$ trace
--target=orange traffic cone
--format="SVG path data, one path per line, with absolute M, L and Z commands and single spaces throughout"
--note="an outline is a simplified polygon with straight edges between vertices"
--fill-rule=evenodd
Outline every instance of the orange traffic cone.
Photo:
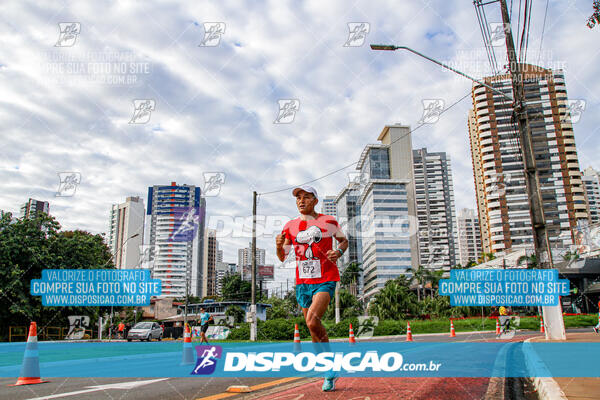
M 540 316 L 540 333 L 545 333 L 545 328 L 544 326 L 543 317 Z
M 47 382 L 49 381 L 42 381 L 40 377 L 39 357 L 38 353 L 37 330 L 36 322 L 31 322 L 29 330 L 28 338 L 25 350 L 23 362 L 18 380 L 14 385 L 8 385 L 11 386 L 38 384 Z
M 191 338 L 191 331 L 190 326 L 186 323 L 184 331 L 184 339 L 183 352 L 182 365 L 191 364 L 195 363 L 194 351 Z
M 456 337 L 455 330 L 453 323 L 453 320 L 451 320 L 450 331 L 450 337 Z
M 294 337 L 294 353 L 300 353 L 301 351 L 301 344 L 300 335 L 298 327 L 298 324 L 295 324 Z
M 500 328 L 499 319 L 497 319 L 496 322 L 496 333 L 498 336 L 501 332 Z
M 356 344 L 356 341 L 355 336 L 353 330 L 352 324 L 350 322 L 349 329 L 349 341 L 350 345 L 352 345 Z
M 412 333 L 411 331 L 410 322 L 407 321 L 407 330 L 406 341 L 413 341 Z

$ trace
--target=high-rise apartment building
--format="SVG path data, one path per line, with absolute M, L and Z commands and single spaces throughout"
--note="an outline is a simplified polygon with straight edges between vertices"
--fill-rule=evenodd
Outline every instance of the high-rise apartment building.
M 532 227 L 517 124 L 514 118 L 514 110 L 509 100 L 479 84 L 475 83 L 472 89 L 473 108 L 469 115 L 469 131 L 483 252 L 498 252 L 521 246 L 533 247 Z M 583 187 L 571 121 L 563 72 L 543 68 L 523 63 L 524 92 L 540 187 L 544 215 L 551 247 L 566 247 L 574 243 L 577 221 L 588 218 Z M 506 74 L 483 78 L 485 83 L 512 97 L 512 85 L 510 75 Z
M 113 256 L 113 260 L 115 267 L 122 269 L 127 269 L 140 268 L 140 247 L 143 242 L 145 212 L 143 201 L 140 197 L 127 197 L 125 202 L 120 204 L 113 204 L 110 211 L 108 238 L 108 245 Z
M 28 202 L 24 204 L 21 208 L 21 218 L 31 219 L 35 218 L 42 213 L 49 214 L 49 202 L 45 201 L 41 201 L 29 198 Z
M 586 198 L 590 220 L 591 223 L 600 223 L 600 173 L 591 167 L 587 167 L 583 173 L 582 180 L 584 185 Z
M 337 217 L 336 212 L 337 212 L 335 200 L 336 200 L 336 196 L 326 196 L 319 200 L 322 201 L 322 209 L 321 213 L 326 215 L 330 215 L 336 217 Z
M 457 247 L 456 242 L 457 231 L 454 198 L 454 192 L 450 159 L 445 152 L 428 152 L 426 148 L 413 150 L 414 172 L 414 178 L 419 235 L 420 264 L 429 269 L 443 269 L 448 270 L 457 263 Z
M 462 208 L 458 214 L 458 238 L 459 262 L 464 268 L 470 261 L 477 262 L 481 254 L 481 239 L 479 222 L 475 211 L 472 209 Z
M 212 296 L 216 294 L 217 277 L 216 270 L 218 254 L 218 242 L 216 236 L 216 230 L 211 229 L 207 229 L 204 238 L 204 249 L 203 254 L 204 256 L 202 266 L 202 290 L 203 296 Z
M 248 248 L 238 249 L 238 270 L 242 275 L 242 279 L 250 279 L 249 276 L 245 276 L 244 271 L 244 266 L 249 267 L 252 263 L 252 246 L 250 242 Z M 256 266 L 265 265 L 266 261 L 266 253 L 265 249 L 261 249 L 257 247 L 256 250 Z
M 205 200 L 201 196 L 200 188 L 192 185 L 178 185 L 174 182 L 169 185 L 156 185 L 149 188 L 144 239 L 150 250 L 153 279 L 162 279 L 162 297 L 170 297 L 181 298 L 185 296 L 187 290 L 190 295 L 201 297 L 205 295 L 202 291 L 202 265 L 204 245 L 204 226 L 206 206 Z

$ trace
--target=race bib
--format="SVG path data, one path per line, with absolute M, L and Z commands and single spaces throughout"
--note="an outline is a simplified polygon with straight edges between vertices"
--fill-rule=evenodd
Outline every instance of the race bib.
M 321 267 L 320 260 L 303 260 L 299 261 L 299 278 L 302 279 L 321 278 Z

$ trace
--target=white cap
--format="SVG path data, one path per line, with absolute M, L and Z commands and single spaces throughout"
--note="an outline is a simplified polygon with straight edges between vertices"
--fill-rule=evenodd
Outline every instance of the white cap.
M 294 188 L 292 192 L 293 196 L 295 197 L 299 191 L 304 191 L 308 193 L 312 193 L 315 197 L 315 198 L 319 198 L 318 197 L 316 189 L 310 186 L 299 186 L 295 188 Z

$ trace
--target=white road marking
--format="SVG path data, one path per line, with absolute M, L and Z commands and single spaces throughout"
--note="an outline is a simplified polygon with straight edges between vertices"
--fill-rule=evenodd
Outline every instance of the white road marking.
M 77 395 L 87 393 L 109 389 L 113 389 L 128 390 L 141 386 L 161 381 L 168 379 L 169 378 L 160 378 L 162 379 L 157 379 L 141 381 L 122 382 L 111 384 L 100 385 L 92 386 L 88 386 L 87 389 L 78 391 L 64 393 L 54 394 L 56 395 L 45 396 L 29 399 L 27 400 L 45 400 Z

